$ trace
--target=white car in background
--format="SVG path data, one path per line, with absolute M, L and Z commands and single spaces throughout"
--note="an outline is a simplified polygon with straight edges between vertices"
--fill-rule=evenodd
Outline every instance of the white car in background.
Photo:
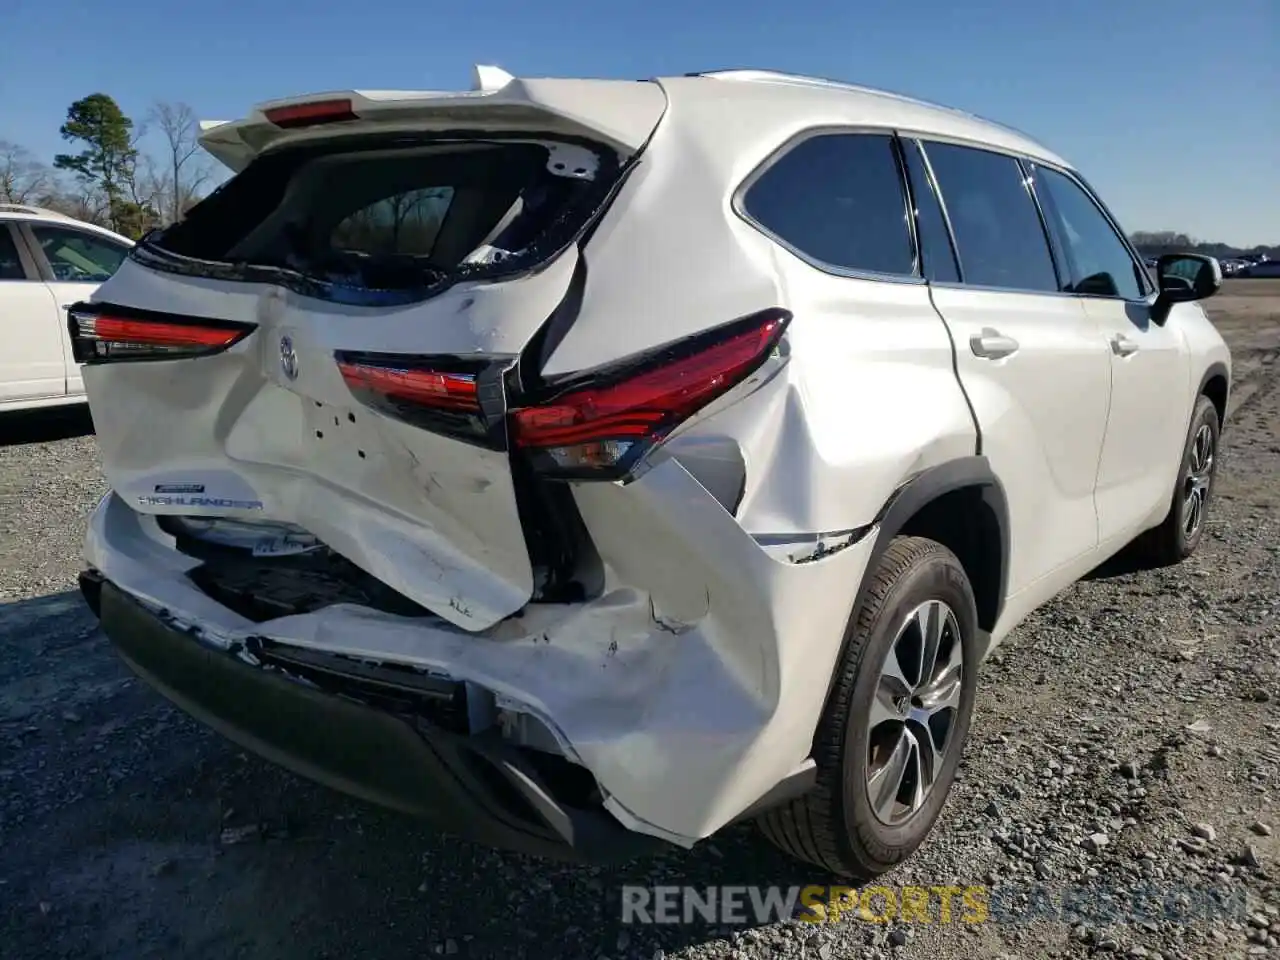
M 0 412 L 84 402 L 86 398 L 79 364 L 74 361 L 67 329 L 66 307 L 92 294 L 98 285 L 112 275 L 127 255 L 133 241 L 110 231 L 51 210 L 27 205 L 0 204 Z

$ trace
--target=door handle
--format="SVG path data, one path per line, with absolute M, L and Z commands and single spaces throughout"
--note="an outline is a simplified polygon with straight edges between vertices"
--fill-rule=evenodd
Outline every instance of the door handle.
M 1140 345 L 1122 334 L 1115 334 L 1109 341 L 1113 353 L 1120 357 L 1127 357 L 1135 353 L 1140 349 Z
M 1004 358 L 1016 353 L 1020 345 L 1015 339 L 1001 334 L 993 328 L 983 328 L 981 332 L 971 337 L 970 342 L 971 350 L 975 356 L 987 359 L 996 360 Z

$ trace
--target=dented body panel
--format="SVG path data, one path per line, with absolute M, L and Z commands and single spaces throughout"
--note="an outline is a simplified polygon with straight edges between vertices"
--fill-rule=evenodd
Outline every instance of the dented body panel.
M 667 462 L 625 488 L 606 484 L 577 492 L 589 521 L 601 534 L 601 555 L 620 570 L 600 597 L 582 605 L 536 605 L 482 633 L 464 631 L 442 619 L 426 623 L 339 604 L 307 615 L 254 624 L 205 596 L 184 575 L 197 562 L 176 551 L 169 536 L 113 494 L 92 515 L 86 542 L 86 560 L 112 583 L 193 630 L 203 641 L 228 648 L 256 636 L 315 650 L 413 666 L 490 690 L 516 713 L 534 717 L 552 731 L 565 755 L 592 771 L 605 797 L 605 808 L 633 829 L 688 846 L 726 824 L 804 763 L 822 699 L 811 694 L 828 682 L 852 599 L 844 585 L 859 581 L 871 542 L 865 539 L 822 560 L 799 565 L 769 556 L 725 513 L 708 510 L 705 491 L 676 462 Z M 678 790 L 654 790 L 655 783 L 681 784 Z
M 163 302 L 179 312 L 257 323 L 256 334 L 224 354 L 193 363 L 137 363 L 125 375 L 110 366 L 86 366 L 89 394 L 101 398 L 95 408 L 104 468 L 112 488 L 138 510 L 157 513 L 259 516 L 300 525 L 390 586 L 466 629 L 481 629 L 518 610 L 530 596 L 533 576 L 520 530 L 507 455 L 380 418 L 355 405 L 332 359 L 336 349 L 408 352 L 426 336 L 440 353 L 470 354 L 480 351 L 495 359 L 516 354 L 565 294 L 577 260 L 572 247 L 540 273 L 504 284 L 457 285 L 433 300 L 397 310 L 322 303 L 276 287 L 161 275 L 128 261 L 103 293 L 114 303 L 144 308 Z M 286 336 L 297 360 L 293 380 L 282 368 L 281 344 Z M 194 497 L 163 496 L 167 487 L 202 487 Z

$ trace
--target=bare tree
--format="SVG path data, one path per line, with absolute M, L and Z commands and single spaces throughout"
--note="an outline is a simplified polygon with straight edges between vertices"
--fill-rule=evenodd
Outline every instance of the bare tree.
M 157 196 L 158 210 L 168 223 L 178 220 L 198 197 L 211 177 L 211 172 L 198 143 L 199 126 L 194 112 L 188 104 L 161 101 L 154 104 L 148 118 L 164 137 L 166 149 L 156 172 L 157 182 L 163 185 L 163 201 Z
M 57 194 L 47 205 L 76 219 L 110 228 L 111 221 L 109 205 L 103 193 L 91 185 L 77 183 L 70 190 Z
M 28 150 L 11 142 L 0 140 L 0 202 L 20 204 L 39 203 L 46 199 L 54 190 L 56 185 L 52 171 L 35 159 Z

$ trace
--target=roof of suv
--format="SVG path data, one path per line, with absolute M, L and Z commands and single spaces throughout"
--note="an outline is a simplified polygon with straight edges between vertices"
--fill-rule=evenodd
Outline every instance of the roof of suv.
M 885 90 L 821 78 L 758 69 L 735 69 L 697 72 L 650 79 L 687 104 L 699 106 L 699 123 L 717 128 L 720 133 L 740 132 L 740 118 L 723 115 L 717 108 L 729 101 L 783 124 L 802 122 L 867 125 L 901 131 L 905 134 L 956 140 L 1003 150 L 1069 169 L 1072 165 L 1033 138 L 1013 128 L 958 109 Z M 265 111 L 340 101 L 354 102 L 357 115 L 384 115 L 402 107 L 412 110 L 425 106 L 444 111 L 467 111 L 484 101 L 507 107 L 534 108 L 596 131 L 609 131 L 618 143 L 638 148 L 651 130 L 642 100 L 619 96 L 619 92 L 637 85 L 635 80 L 567 78 L 517 78 L 494 66 L 476 65 L 473 86 L 468 92 L 352 90 L 311 94 L 257 104 L 242 121 L 201 121 L 200 144 L 234 171 L 283 140 L 309 136 L 311 132 L 277 128 L 266 118 Z
M 1070 163 L 1030 136 L 1012 127 L 956 108 L 885 90 L 822 78 L 757 69 L 733 69 L 692 73 L 685 76 L 733 82 L 714 95 L 721 98 L 735 85 L 742 94 L 759 96 L 766 89 L 771 97 L 783 96 L 808 104 L 840 104 L 843 112 L 855 112 L 876 125 L 887 124 L 907 132 L 951 138 L 994 146 L 1069 168 Z

